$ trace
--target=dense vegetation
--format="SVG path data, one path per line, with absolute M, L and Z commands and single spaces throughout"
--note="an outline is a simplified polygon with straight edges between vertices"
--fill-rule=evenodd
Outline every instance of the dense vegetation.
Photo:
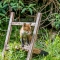
M 1 0 L 0 3 L 0 60 L 3 60 L 2 56 L 2 52 L 6 36 L 7 29 L 8 27 L 8 23 L 10 18 L 10 14 L 12 11 L 16 14 L 15 15 L 14 21 L 27 21 L 31 22 L 36 20 L 36 15 L 39 11 L 40 12 L 42 13 L 42 17 L 40 26 L 38 34 L 38 37 L 36 42 L 34 46 L 34 47 L 42 49 L 48 52 L 50 54 L 46 56 L 43 56 L 37 55 L 32 58 L 32 60 L 60 60 L 60 30 L 59 32 L 60 28 L 60 10 L 59 12 L 60 8 L 60 0 L 28 0 L 30 1 L 26 0 Z M 7 51 L 5 52 L 5 56 L 4 60 L 18 60 L 16 59 L 21 60 L 25 60 L 27 55 L 28 54 L 24 51 L 20 49 L 21 50 L 16 50 L 15 47 L 18 46 L 18 48 L 19 48 L 21 44 L 20 41 L 19 32 L 20 26 L 13 26 L 12 32 L 9 43 L 9 51 Z

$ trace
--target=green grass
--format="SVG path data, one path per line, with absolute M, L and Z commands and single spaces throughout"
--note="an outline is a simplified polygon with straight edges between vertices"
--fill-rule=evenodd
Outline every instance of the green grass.
M 40 36 L 39 40 L 38 38 L 34 45 L 36 48 L 39 48 L 44 50 L 48 52 L 49 54 L 50 55 L 44 56 L 37 55 L 33 57 L 32 56 L 32 60 L 60 60 L 60 36 L 57 34 L 53 42 L 51 42 L 51 40 L 49 38 L 48 30 L 44 29 L 46 30 L 39 30 L 39 35 L 40 33 L 39 37 Z M 19 31 L 20 27 L 16 26 L 18 27 L 13 27 L 12 33 L 10 38 L 9 45 L 9 49 L 10 47 L 9 51 L 5 51 L 5 56 L 4 60 L 26 60 L 27 54 L 26 52 L 20 49 L 21 50 L 16 50 L 15 47 L 17 46 L 19 48 L 21 44 L 20 41 L 19 35 Z M 0 59 L 2 60 L 2 59 L 1 55 L 4 43 L 4 38 L 5 40 L 6 31 L 5 33 L 1 32 L 0 34 L 4 33 L 3 34 L 4 36 L 1 35 L 0 38 L 0 44 L 1 42 L 0 49 Z M 41 34 L 42 34 L 42 35 L 41 36 Z M 44 37 L 44 35 L 45 35 L 45 36 Z
M 49 55 L 45 56 L 46 57 L 42 56 L 39 55 L 35 57 L 31 60 L 60 60 L 60 36 L 56 35 L 54 42 L 52 42 L 49 40 L 45 40 L 45 41 L 44 45 L 45 43 L 43 50 L 44 48 L 44 50 L 49 52 Z M 41 45 L 40 47 L 42 47 Z M 42 43 L 43 43 L 43 42 L 42 41 Z M 39 47 L 39 44 L 38 45 Z

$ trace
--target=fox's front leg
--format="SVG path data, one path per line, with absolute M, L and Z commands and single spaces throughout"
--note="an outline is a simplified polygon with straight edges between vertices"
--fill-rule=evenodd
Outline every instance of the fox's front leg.
M 30 44 L 29 37 L 27 35 L 27 43 Z
M 22 47 L 24 47 L 24 41 L 22 36 L 20 40 L 21 40 Z
M 31 42 L 32 37 L 33 36 L 29 35 L 27 37 L 27 43 L 30 44 Z

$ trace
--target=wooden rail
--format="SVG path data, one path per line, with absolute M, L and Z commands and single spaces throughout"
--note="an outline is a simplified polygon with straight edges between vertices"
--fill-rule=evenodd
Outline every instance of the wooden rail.
M 31 26 L 35 26 L 35 23 L 34 22 L 12 22 L 12 25 L 23 25 L 25 23 L 29 24 L 30 23 L 31 23 Z

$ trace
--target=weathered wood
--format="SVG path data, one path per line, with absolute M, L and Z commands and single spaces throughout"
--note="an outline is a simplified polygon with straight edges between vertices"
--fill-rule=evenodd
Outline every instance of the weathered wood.
M 29 24 L 30 23 L 31 23 L 31 26 L 35 26 L 35 22 L 16 22 L 12 22 L 12 25 L 23 25 L 25 23 Z
M 40 54 L 41 50 L 42 49 L 36 48 L 33 47 L 33 51 L 32 54 L 36 54 L 36 55 Z M 25 50 L 27 53 L 30 49 L 30 45 L 27 46 L 26 44 L 24 47 L 20 47 L 20 49 Z M 15 48 L 18 50 L 19 50 L 19 48 Z
M 4 53 L 7 47 L 8 42 L 9 42 L 11 31 L 12 29 L 11 24 L 14 19 L 14 12 L 11 12 L 9 24 L 7 32 L 6 38 L 3 51 L 2 54 L 3 58 L 4 57 Z
M 24 47 L 20 47 L 20 49 L 27 51 L 31 50 L 30 49 L 30 45 L 26 46 L 28 45 L 24 45 Z
M 38 13 L 35 26 L 34 28 L 32 40 L 30 46 L 30 48 L 28 52 L 27 60 L 31 60 L 32 56 L 33 49 L 34 43 L 34 42 L 37 38 L 37 34 L 39 27 L 41 19 L 41 13 Z

